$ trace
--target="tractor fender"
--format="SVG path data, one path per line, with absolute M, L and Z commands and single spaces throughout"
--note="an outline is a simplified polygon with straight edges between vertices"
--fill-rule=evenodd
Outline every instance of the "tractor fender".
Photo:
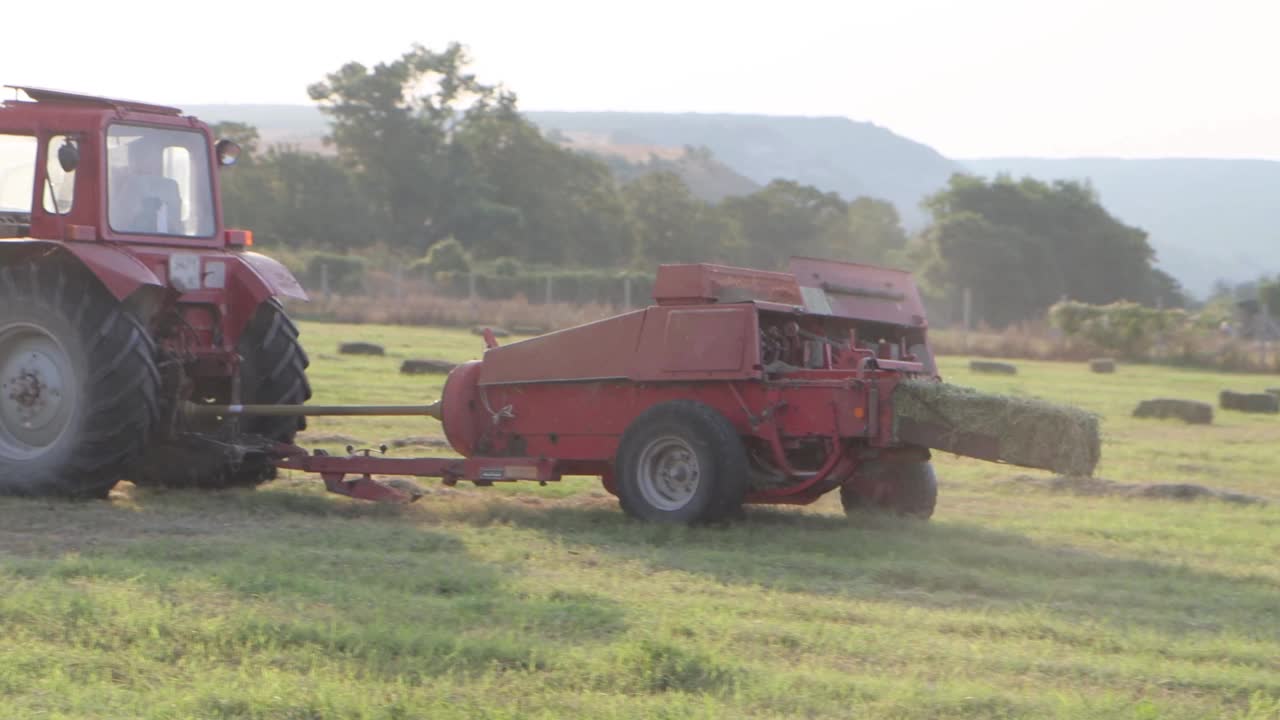
M 143 286 L 161 287 L 164 283 L 149 268 L 133 255 L 112 246 L 98 243 L 64 243 L 56 240 L 27 240 L 5 241 L 0 244 L 0 258 L 47 253 L 51 251 L 64 251 L 73 256 L 100 281 L 107 290 L 118 300 L 123 301 Z
M 307 301 L 309 297 L 292 273 L 280 262 L 267 256 L 253 252 L 239 252 L 234 255 L 247 267 L 259 283 L 247 282 L 246 287 L 254 298 L 255 304 L 277 296 Z

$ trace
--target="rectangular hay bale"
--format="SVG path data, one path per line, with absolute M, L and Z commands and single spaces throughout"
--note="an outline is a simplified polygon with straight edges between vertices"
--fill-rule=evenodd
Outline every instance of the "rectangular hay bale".
M 893 393 L 895 438 L 899 441 L 982 459 L 1053 471 L 1065 475 L 1091 475 L 1100 458 L 1101 446 L 1098 417 L 1086 411 L 1037 399 L 994 394 L 945 383 L 926 381 L 908 381 L 899 384 Z

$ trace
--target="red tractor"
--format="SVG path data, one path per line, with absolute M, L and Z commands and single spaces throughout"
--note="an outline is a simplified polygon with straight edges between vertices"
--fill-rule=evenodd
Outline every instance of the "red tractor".
M 240 149 L 232 141 L 215 141 L 206 125 L 170 107 L 22 87 L 26 99 L 0 103 L 0 493 L 102 497 L 122 477 L 139 483 L 208 487 L 252 486 L 275 475 L 267 449 L 291 441 L 304 422 L 301 417 L 195 418 L 181 412 L 185 404 L 231 403 L 300 404 L 309 398 L 306 356 L 278 297 L 306 298 L 301 286 L 279 262 L 251 251 L 252 234 L 223 226 L 218 169 L 233 164 Z

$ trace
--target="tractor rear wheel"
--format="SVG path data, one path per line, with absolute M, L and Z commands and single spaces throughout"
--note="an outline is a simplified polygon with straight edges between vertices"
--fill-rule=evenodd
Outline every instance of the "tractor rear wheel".
M 869 509 L 887 510 L 901 515 L 927 519 L 931 517 L 935 509 L 938 489 L 936 476 L 930 462 L 882 462 L 872 461 L 860 468 L 855 482 L 843 485 L 840 490 L 841 503 L 846 513 Z M 868 489 L 883 488 L 874 498 L 868 496 Z
M 679 400 L 656 405 L 636 418 L 623 435 L 615 461 L 618 494 L 623 511 L 638 519 L 664 523 L 693 523 L 718 521 L 740 510 L 746 490 L 746 479 L 749 471 L 746 450 L 736 430 L 729 421 L 711 407 L 695 401 Z
M 61 258 L 42 258 L 0 268 L 0 494 L 103 498 L 124 474 L 127 466 L 141 454 L 158 417 L 159 375 L 154 360 L 154 346 L 142 325 L 85 269 Z
M 225 443 L 201 441 L 196 439 L 179 440 L 174 447 L 153 453 L 135 482 L 140 485 L 177 488 L 220 489 L 257 486 L 276 477 L 276 470 L 258 448 L 271 442 L 292 443 L 297 433 L 306 427 L 305 417 L 251 417 L 240 419 L 243 445 L 234 438 Z M 299 331 L 276 299 L 270 299 L 259 306 L 238 342 L 238 351 L 241 357 L 241 402 L 245 404 L 302 404 L 312 396 L 306 373 L 309 361 L 299 342 Z M 189 460 L 176 466 L 169 458 L 183 455 Z

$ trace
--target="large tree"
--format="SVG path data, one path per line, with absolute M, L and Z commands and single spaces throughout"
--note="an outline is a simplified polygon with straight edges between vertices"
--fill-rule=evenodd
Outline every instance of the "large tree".
M 924 235 L 927 276 L 935 292 L 956 298 L 965 287 L 973 292 L 976 316 L 996 326 L 1040 316 L 1049 305 L 1063 297 L 1099 305 L 1125 299 L 1150 304 L 1177 305 L 1181 293 L 1170 277 L 1154 269 L 1155 254 L 1143 230 L 1126 225 L 1107 213 L 1090 186 L 1070 181 L 1047 183 L 1028 178 L 1016 180 L 1003 176 L 990 180 L 959 174 L 952 177 L 947 187 L 924 202 L 934 221 Z
M 738 227 L 717 208 L 695 197 L 680 176 L 671 171 L 660 171 L 641 175 L 624 186 L 622 192 L 629 214 L 635 224 L 639 239 L 638 251 L 641 259 L 650 262 L 726 262 L 742 251 Z
M 438 53 L 417 44 L 396 60 L 369 67 L 353 61 L 307 89 L 311 97 L 331 119 L 331 135 L 327 138 L 337 149 L 340 158 L 355 171 L 386 220 L 391 241 L 420 250 L 454 232 L 453 223 L 467 205 L 478 202 L 472 186 L 455 182 L 460 173 L 465 175 L 467 158 L 452 149 L 453 132 L 471 116 L 514 105 L 514 96 L 494 86 L 481 83 L 467 69 L 469 59 L 461 45 L 455 43 Z

